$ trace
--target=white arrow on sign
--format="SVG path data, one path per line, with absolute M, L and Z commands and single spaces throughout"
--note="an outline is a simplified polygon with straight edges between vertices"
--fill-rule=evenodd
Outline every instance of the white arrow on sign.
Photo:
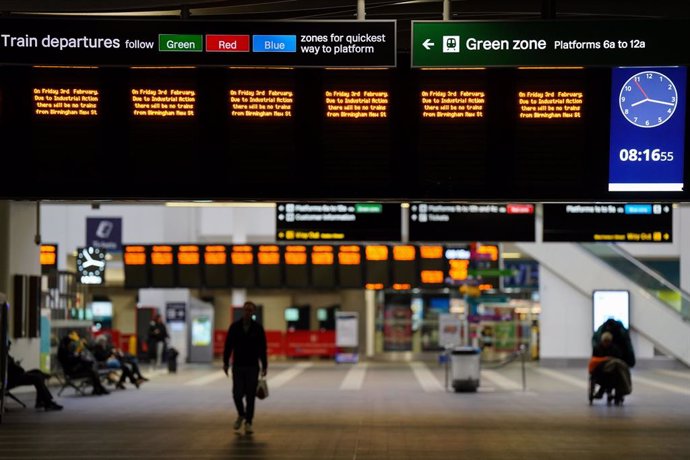
M 431 50 L 429 49 L 435 45 L 435 43 L 431 42 L 429 38 L 427 38 L 422 44 L 426 50 Z

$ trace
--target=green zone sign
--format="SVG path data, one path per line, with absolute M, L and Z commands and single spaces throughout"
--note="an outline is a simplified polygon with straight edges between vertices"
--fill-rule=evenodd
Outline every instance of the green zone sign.
M 581 21 L 542 20 L 529 22 L 477 21 L 412 21 L 412 67 L 549 66 L 616 66 L 639 65 L 681 65 L 690 63 L 690 57 L 684 45 L 690 41 L 690 20 L 645 20 Z

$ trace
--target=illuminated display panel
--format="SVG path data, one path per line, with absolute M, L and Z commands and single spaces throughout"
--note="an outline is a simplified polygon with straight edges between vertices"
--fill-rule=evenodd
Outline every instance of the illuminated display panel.
M 376 185 L 379 189 L 393 184 L 392 170 L 394 163 L 392 152 L 391 107 L 392 94 L 390 87 L 391 72 L 384 70 L 330 70 L 323 73 L 321 90 L 322 108 L 321 136 L 315 138 L 321 142 L 313 147 L 318 154 L 318 165 L 319 177 L 323 182 L 343 190 L 355 190 L 359 187 Z M 352 181 L 352 177 L 357 177 L 357 181 Z
M 257 256 L 258 261 L 257 274 L 257 281 L 258 287 L 273 288 L 282 286 L 283 282 L 282 277 L 283 267 L 281 264 L 281 255 L 279 246 L 275 245 L 259 245 Z
M 555 70 L 518 70 L 515 79 L 515 89 L 511 99 L 515 107 L 515 133 L 512 165 L 515 171 L 515 183 L 521 187 L 530 188 L 536 185 L 557 188 L 575 188 L 581 185 L 583 177 L 591 173 L 592 165 L 586 159 L 596 148 L 593 144 L 595 131 L 590 128 L 589 116 L 596 118 L 604 115 L 588 110 L 589 100 L 595 100 L 598 96 L 590 91 L 588 75 L 583 69 Z
M 308 173 L 303 168 L 296 145 L 300 140 L 300 133 L 308 124 L 306 117 L 316 115 L 300 112 L 300 98 L 304 98 L 295 86 L 295 70 L 283 69 L 226 69 L 221 76 L 222 82 L 212 80 L 212 84 L 223 85 L 224 98 L 213 97 L 209 102 L 214 115 L 208 118 L 209 136 L 215 142 L 209 146 L 213 150 L 217 150 L 218 180 L 225 180 L 225 172 L 229 170 L 247 171 L 251 174 L 233 174 L 233 182 L 239 186 L 253 186 L 257 183 L 290 185 L 295 177 L 308 178 Z M 255 189 L 255 193 L 262 194 L 262 189 Z
M 148 256 L 148 248 L 143 245 L 126 245 L 123 249 L 124 275 L 126 288 L 145 288 L 150 286 Z
M 103 123 L 101 96 L 102 92 L 98 71 L 90 68 L 33 68 L 30 72 L 17 69 L 14 77 L 11 70 L 3 69 L 3 73 L 12 81 L 12 94 L 8 93 L 3 102 L 18 103 L 9 99 L 17 97 L 22 103 L 3 115 L 11 118 L 4 137 L 11 133 L 21 137 L 22 154 L 15 157 L 19 168 L 30 168 L 33 184 L 50 183 L 60 176 L 63 180 L 63 191 L 69 195 L 79 191 L 92 193 L 86 185 L 86 180 L 92 181 L 103 174 L 104 161 L 91 161 L 95 158 L 105 159 L 109 150 L 107 128 Z M 98 192 L 106 192 L 111 185 L 105 184 Z M 117 172 L 117 165 L 113 165 L 113 171 Z M 72 176 L 73 180 L 64 180 Z
M 129 118 L 128 135 L 122 139 L 124 150 L 128 155 L 127 162 L 138 167 L 129 169 L 126 173 L 128 180 L 134 180 L 145 183 L 153 191 L 169 185 L 173 177 L 189 177 L 189 171 L 196 167 L 203 160 L 199 156 L 203 147 L 203 136 L 199 127 L 200 114 L 197 101 L 204 96 L 197 87 L 196 75 L 193 69 L 180 68 L 176 69 L 132 68 L 128 70 L 129 86 L 120 90 L 126 94 Z M 169 171 L 169 174 L 161 174 L 161 171 Z
M 204 266 L 204 286 L 208 288 L 217 288 L 228 287 L 230 284 L 229 276 L 230 272 L 228 264 L 229 262 L 226 245 L 206 245 L 204 248 Z
M 418 270 L 416 257 L 417 253 L 416 247 L 411 245 L 406 245 L 402 246 L 393 246 L 392 275 L 392 282 L 394 285 L 394 289 L 410 289 L 401 285 L 411 286 L 417 284 L 417 276 Z
M 433 189 L 438 183 L 447 186 L 468 188 L 484 183 L 490 173 L 488 166 L 489 156 L 488 115 L 494 95 L 486 86 L 488 76 L 486 70 L 445 70 L 443 71 L 423 71 L 418 73 L 416 97 L 418 137 L 416 137 L 417 163 L 420 182 Z
M 285 264 L 284 268 L 285 272 L 285 285 L 288 287 L 305 287 L 309 286 L 309 268 L 307 264 L 307 250 L 306 246 L 298 245 L 289 245 L 284 247 L 284 254 Z
M 444 247 L 440 245 L 421 245 L 419 248 L 419 257 L 418 261 L 420 274 L 419 277 L 421 284 L 427 286 L 439 286 L 443 284 L 443 279 L 440 281 L 433 281 L 437 279 L 436 275 L 432 275 L 428 273 L 445 272 L 447 265 L 446 259 L 444 257 Z
M 362 260 L 362 248 L 357 245 L 344 245 L 338 247 L 338 266 L 338 285 L 343 288 L 362 288 L 364 285 L 364 276 Z
M 336 286 L 335 247 L 326 245 L 315 245 L 310 248 L 311 254 L 311 264 L 310 268 L 311 274 L 311 283 L 314 288 L 331 288 Z
M 535 241 L 535 205 L 531 203 L 418 203 L 411 203 L 408 217 L 409 241 L 437 242 L 450 241 L 476 241 L 480 240 L 499 241 Z
M 202 284 L 202 273 L 200 247 L 197 245 L 180 245 L 176 247 L 178 285 L 181 287 L 200 287 Z
M 292 118 L 294 109 L 294 92 L 290 90 L 262 89 L 229 89 L 230 117 L 262 118 L 266 119 L 277 118 Z
M 276 239 L 290 241 L 396 241 L 401 239 L 401 208 L 398 203 L 346 202 L 306 202 L 302 203 L 278 202 L 276 208 Z
M 365 247 L 365 254 L 366 258 L 365 265 L 365 284 L 370 285 L 382 285 L 382 287 L 388 287 L 391 283 L 391 277 L 390 255 L 389 247 L 381 245 L 369 245 Z M 378 288 L 369 288 L 372 289 L 380 289 Z
M 254 248 L 249 245 L 236 245 L 231 247 L 230 251 L 231 269 L 231 283 L 233 287 L 249 288 L 256 287 L 256 273 L 254 255 Z
M 195 90 L 191 89 L 167 88 L 155 87 L 157 88 L 131 88 L 131 103 L 133 116 L 138 117 L 194 117 L 196 110 L 196 101 L 197 95 Z
M 568 204 L 544 203 L 543 208 L 543 241 L 578 242 L 621 242 L 644 243 L 671 243 L 673 234 L 673 205 L 666 203 L 574 203 Z
M 501 285 L 501 278 L 494 273 L 500 268 L 500 250 L 498 245 L 477 242 L 469 244 L 470 250 L 470 261 L 467 275 L 477 282 L 480 290 L 498 289 Z
M 58 265 L 57 262 L 57 256 L 58 246 L 55 244 L 41 244 L 40 249 L 40 256 L 41 274 L 47 274 L 57 269 Z
M 173 247 L 169 245 L 153 245 L 150 250 L 150 258 L 151 262 L 150 267 L 150 286 L 156 288 L 168 288 L 177 286 L 177 280 L 175 275 L 176 267 L 174 256 Z
M 61 88 L 54 87 L 50 88 L 42 87 L 33 88 L 33 100 L 34 114 L 38 116 L 71 117 L 96 117 L 99 113 L 100 97 L 98 89 L 61 87 Z

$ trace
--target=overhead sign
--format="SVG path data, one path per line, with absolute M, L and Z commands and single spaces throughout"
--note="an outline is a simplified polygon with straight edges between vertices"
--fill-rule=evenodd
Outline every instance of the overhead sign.
M 401 209 L 400 204 L 392 203 L 278 203 L 276 210 L 276 239 L 282 241 L 300 240 L 305 241 L 401 241 Z
M 412 21 L 412 67 L 505 66 L 553 65 L 566 66 L 659 65 L 683 64 L 687 61 L 683 48 L 674 44 L 689 42 L 690 34 L 687 21 L 669 20 L 559 21 L 534 21 Z
M 653 243 L 667 243 L 672 241 L 673 229 L 673 210 L 671 204 L 663 203 L 630 203 L 626 204 L 618 203 L 575 203 L 571 204 L 543 204 L 543 242 L 630 242 Z
M 118 217 L 113 217 L 95 218 L 87 217 L 86 228 L 86 245 L 101 248 L 111 253 L 122 251 L 122 218 Z
M 3 63 L 37 65 L 122 65 L 126 66 L 149 65 L 344 67 L 396 67 L 396 24 L 395 20 L 365 21 L 200 21 L 140 20 L 122 19 L 1 18 L 0 23 L 0 48 Z
M 440 242 L 451 241 L 535 241 L 535 204 L 516 203 L 512 204 L 432 203 L 411 203 L 410 208 L 408 223 L 410 241 Z

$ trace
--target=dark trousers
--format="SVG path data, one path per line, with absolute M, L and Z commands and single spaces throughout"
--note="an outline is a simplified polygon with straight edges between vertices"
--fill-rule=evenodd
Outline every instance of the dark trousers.
M 259 367 L 237 367 L 233 366 L 232 370 L 233 386 L 233 398 L 237 411 L 239 417 L 244 417 L 249 424 L 253 421 L 257 384 L 258 386 Z M 244 401 L 246 399 L 246 407 Z
M 8 387 L 11 388 L 28 385 L 33 385 L 36 390 L 36 404 L 45 404 L 51 402 L 53 398 L 45 383 L 45 375 L 39 371 L 31 370 L 8 381 Z

